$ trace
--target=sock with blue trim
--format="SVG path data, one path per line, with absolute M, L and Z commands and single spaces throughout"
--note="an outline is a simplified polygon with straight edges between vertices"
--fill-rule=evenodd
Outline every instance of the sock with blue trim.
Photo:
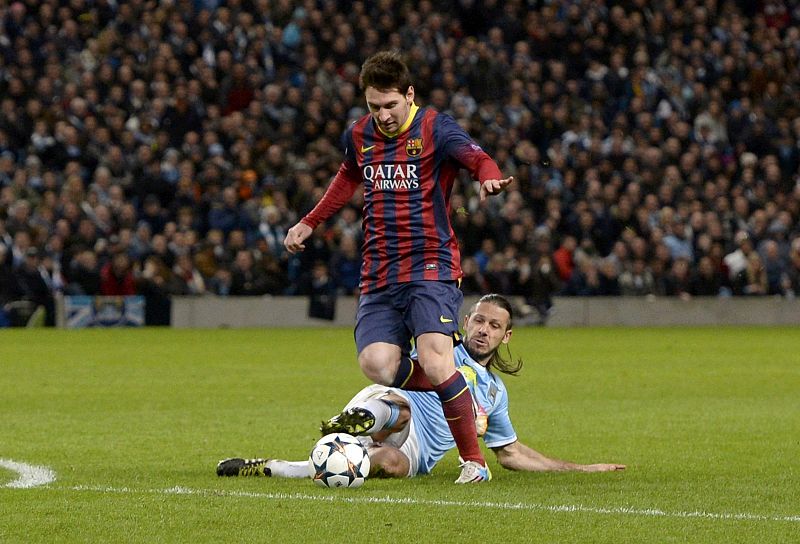
M 379 399 L 370 399 L 362 403 L 359 403 L 355 406 L 368 410 L 375 418 L 375 422 L 371 428 L 367 431 L 367 434 L 374 434 L 380 431 L 389 429 L 394 426 L 398 419 L 400 414 L 400 408 L 392 402 Z

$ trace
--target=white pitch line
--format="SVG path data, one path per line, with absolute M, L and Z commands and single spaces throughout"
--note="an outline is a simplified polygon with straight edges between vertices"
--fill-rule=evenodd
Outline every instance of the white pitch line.
M 434 500 L 411 498 L 379 497 L 354 497 L 338 493 L 334 495 L 310 495 L 302 493 L 272 493 L 202 489 L 194 489 L 178 486 L 166 489 L 136 489 L 124 487 L 119 488 L 99 486 L 72 486 L 70 490 L 109 493 L 130 493 L 149 494 L 217 496 L 254 498 L 274 500 L 287 500 L 361 504 L 380 504 L 455 507 L 459 508 L 470 507 L 505 510 L 521 510 L 560 513 L 578 512 L 607 515 L 627 515 L 649 517 L 680 518 L 692 518 L 735 521 L 759 521 L 800 523 L 800 515 L 787 516 L 744 513 L 718 513 L 702 511 L 668 511 L 650 508 L 616 507 L 596 507 L 581 505 L 548 505 L 533 503 L 522 503 Z
M 7 459 L 0 459 L 0 466 L 16 473 L 20 476 L 11 482 L 7 483 L 4 487 L 11 488 L 18 488 L 25 489 L 45 485 L 55 481 L 56 477 L 54 472 L 47 467 L 27 464 Z

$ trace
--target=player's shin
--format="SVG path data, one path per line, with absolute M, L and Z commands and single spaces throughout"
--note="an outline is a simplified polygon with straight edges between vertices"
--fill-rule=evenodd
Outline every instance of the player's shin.
M 372 427 L 367 434 L 373 434 L 381 430 L 388 429 L 394 426 L 398 419 L 400 414 L 400 409 L 395 403 L 378 399 L 370 399 L 363 403 L 364 408 L 373 414 L 375 421 Z
M 308 461 L 288 461 L 276 459 L 268 461 L 266 466 L 270 470 L 273 477 L 294 478 L 310 478 L 312 475 Z
M 475 461 L 485 467 L 486 463 L 478 443 L 472 396 L 463 375 L 456 370 L 453 375 L 441 384 L 434 387 L 442 403 L 443 411 L 461 457 L 465 461 Z

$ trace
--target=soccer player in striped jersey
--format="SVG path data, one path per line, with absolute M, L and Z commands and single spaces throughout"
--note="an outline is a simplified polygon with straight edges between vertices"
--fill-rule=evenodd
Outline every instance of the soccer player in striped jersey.
M 466 378 L 475 401 L 477 429 L 488 448 L 494 451 L 500 465 L 510 470 L 531 471 L 567 471 L 600 472 L 623 470 L 626 466 L 614 463 L 580 464 L 547 457 L 519 441 L 509 415 L 509 400 L 507 390 L 497 371 L 515 374 L 521 369 L 521 361 L 514 362 L 503 358 L 498 352 L 500 347 L 509 343 L 512 334 L 513 312 L 508 300 L 499 295 L 485 295 L 473 306 L 464 321 L 465 339 L 455 349 L 455 365 Z M 342 432 L 358 435 L 368 449 L 370 458 L 370 476 L 407 477 L 430 473 L 439 460 L 455 445 L 436 395 L 431 392 L 405 391 L 372 384 L 359 392 L 341 413 L 322 424 L 321 433 Z M 233 458 L 219 462 L 216 473 L 221 476 L 267 476 L 305 478 L 310 476 L 308 462 L 271 459 L 249 459 Z
M 491 477 L 477 442 L 471 396 L 464 377 L 454 369 L 453 335 L 457 333 L 457 316 L 463 297 L 457 285 L 462 275 L 458 245 L 450 220 L 450 195 L 458 169 L 465 168 L 480 182 L 480 200 L 502 191 L 514 178 L 503 178 L 497 165 L 450 116 L 428 108 L 420 108 L 414 103 L 415 93 L 408 68 L 396 52 L 379 52 L 363 64 L 359 81 L 370 113 L 353 123 L 343 134 L 345 158 L 319 204 L 286 233 L 285 246 L 290 253 L 301 251 L 314 228 L 334 215 L 361 186 L 364 190 L 362 267 L 360 281 L 360 295 L 355 333 L 360 368 L 374 383 L 411 390 L 436 390 L 463 462 L 462 473 L 456 483 L 488 481 Z M 419 360 L 408 358 L 413 338 Z

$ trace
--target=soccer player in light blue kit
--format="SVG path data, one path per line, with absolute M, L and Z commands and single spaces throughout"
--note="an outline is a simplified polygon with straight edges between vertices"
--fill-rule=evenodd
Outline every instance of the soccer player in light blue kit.
M 506 360 L 497 352 L 502 345 L 507 345 L 511 338 L 513 311 L 509 301 L 500 295 L 490 294 L 483 297 L 473 306 L 464 321 L 465 340 L 454 348 L 455 366 L 464 376 L 473 396 L 478 434 L 483 437 L 486 446 L 494 451 L 501 466 L 510 470 L 606 472 L 625 469 L 625 465 L 611 463 L 581 464 L 549 458 L 520 442 L 509 417 L 509 401 L 506 387 L 496 371 L 516 374 L 523 363 Z M 371 465 L 370 476 L 407 477 L 430 473 L 437 463 L 455 444 L 436 394 L 431 392 L 407 391 L 379 385 L 371 385 L 361 390 L 339 414 L 322 424 L 321 433 L 339 432 L 360 435 L 369 452 Z M 219 462 L 217 473 L 222 476 L 251 475 L 309 478 L 308 461 L 286 461 L 274 459 L 249 459 L 233 458 Z

